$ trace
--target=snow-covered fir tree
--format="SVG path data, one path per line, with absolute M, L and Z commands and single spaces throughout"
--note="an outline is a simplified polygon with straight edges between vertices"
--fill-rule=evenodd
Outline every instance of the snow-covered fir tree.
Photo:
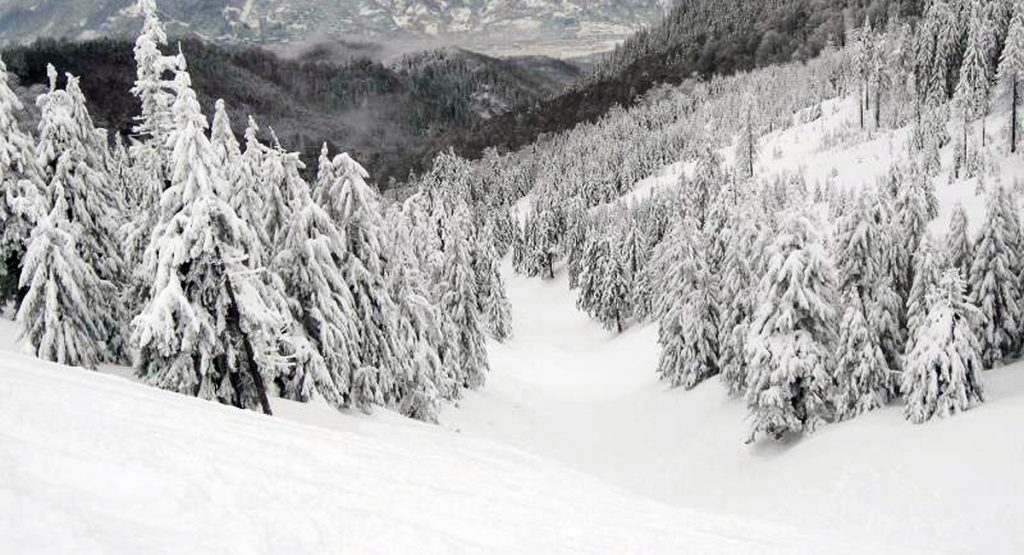
M 609 230 L 613 223 L 605 222 L 588 237 L 583 253 L 579 278 L 579 295 L 577 299 L 577 307 L 601 322 L 606 327 L 621 333 L 624 329 L 627 320 L 632 312 L 630 304 L 632 296 L 627 268 L 621 259 L 621 251 L 612 244 L 613 239 Z
M 226 104 L 223 99 L 218 99 L 215 104 L 215 111 L 210 130 L 210 141 L 213 148 L 215 161 L 224 171 L 228 179 L 223 180 L 222 184 L 228 186 L 228 190 L 218 192 L 224 199 L 230 196 L 231 175 L 239 163 L 241 156 L 241 149 L 232 129 L 230 117 L 227 111 Z
M 969 276 L 972 262 L 973 245 L 969 236 L 967 214 L 962 204 L 958 202 L 954 207 L 946 237 L 945 245 L 946 267 L 959 270 L 961 276 Z
M 338 224 L 344 236 L 345 254 L 342 264 L 344 278 L 350 289 L 356 313 L 355 325 L 358 331 L 357 355 L 361 365 L 354 378 L 353 389 L 357 404 L 382 404 L 394 402 L 397 396 L 395 374 L 401 364 L 394 329 L 396 306 L 387 289 L 387 262 L 384 257 L 384 221 L 376 194 L 365 181 L 369 174 L 359 164 L 346 154 L 340 154 L 331 161 L 337 176 L 327 192 L 327 212 Z
M 326 377 L 317 384 L 317 390 L 328 402 L 338 407 L 346 406 L 351 402 L 350 393 L 353 377 L 359 366 L 357 316 L 354 302 L 342 269 L 346 254 L 343 233 L 323 208 L 313 201 L 304 180 L 288 181 L 294 189 L 287 196 L 293 200 L 290 209 L 291 216 L 278 237 L 277 252 L 271 265 L 281 278 L 291 302 L 291 311 L 321 355 L 326 367 Z M 286 163 L 300 164 L 296 155 L 290 154 Z
M 506 293 L 504 280 L 501 275 L 500 262 L 494 244 L 494 234 L 488 225 L 472 245 L 472 254 L 477 283 L 478 308 L 486 328 L 491 337 L 500 342 L 506 341 L 512 335 L 511 306 Z
M 264 164 L 268 156 L 269 149 L 259 141 L 259 128 L 255 120 L 250 116 L 244 137 L 245 147 L 234 164 L 229 167 L 226 174 L 229 193 L 227 198 L 230 205 L 243 220 L 249 223 L 258 240 L 259 251 L 251 253 L 254 259 L 266 262 L 273 254 L 278 247 L 274 237 L 269 236 L 265 224 L 267 198 L 266 189 L 270 184 L 264 171 Z M 294 177 L 280 185 L 297 186 L 294 176 L 302 166 L 296 164 L 301 162 L 293 157 L 285 157 L 277 159 L 282 173 Z
M 125 244 L 125 257 L 128 268 L 134 269 L 139 266 L 159 213 L 158 205 L 163 192 L 168 186 L 169 158 L 172 147 L 169 140 L 173 127 L 172 105 L 174 101 L 174 87 L 170 75 L 180 64 L 179 56 L 166 55 L 160 50 L 168 43 L 165 29 L 157 14 L 155 0 L 138 0 L 137 11 L 143 19 L 143 28 L 135 43 L 136 80 L 131 92 L 139 100 L 141 111 L 133 128 L 133 141 L 129 150 L 133 161 L 133 186 L 139 189 L 133 195 L 135 202 L 130 218 L 121 231 Z M 146 276 L 135 276 L 137 289 L 145 288 Z
M 914 257 L 914 280 L 907 303 L 907 329 L 908 343 L 907 352 L 912 349 L 919 332 L 926 324 L 933 296 L 938 287 L 942 272 L 944 267 L 956 269 L 956 267 L 943 263 L 943 253 L 937 248 L 931 235 L 927 234 L 922 238 Z
M 103 334 L 105 346 L 103 362 L 120 362 L 125 354 L 122 324 L 124 308 L 116 290 L 124 282 L 124 269 L 117 232 L 123 207 L 106 171 L 105 146 L 100 140 L 101 134 L 93 126 L 75 77 L 68 75 L 65 89 L 58 89 L 56 70 L 49 66 L 50 89 L 36 100 L 41 112 L 39 127 L 40 139 L 36 149 L 38 166 L 43 172 L 43 211 L 58 205 L 66 211 L 65 217 L 77 234 L 73 243 L 81 258 L 101 280 L 110 284 L 115 289 L 106 289 L 106 295 L 90 299 L 96 328 Z
M 731 219 L 732 227 L 725 253 L 722 272 L 719 279 L 719 308 L 720 320 L 718 341 L 720 353 L 719 366 L 722 378 L 731 396 L 742 396 L 746 388 L 746 342 L 747 332 L 755 306 L 754 294 L 757 284 L 754 272 L 754 248 L 759 234 L 760 216 L 745 202 L 737 207 Z
M 788 215 L 777 238 L 770 246 L 766 271 L 761 280 L 757 295 L 761 302 L 752 320 L 747 348 L 749 370 L 747 384 L 746 401 L 752 419 L 751 440 L 762 434 L 779 439 L 790 433 L 812 431 L 833 414 L 830 402 L 834 388 L 832 353 L 836 334 L 835 271 L 817 234 L 818 224 L 805 214 L 798 211 Z
M 980 0 L 970 0 L 966 49 L 960 67 L 960 73 L 955 92 L 954 100 L 963 118 L 963 126 L 961 160 L 969 165 L 968 154 L 968 128 L 971 120 L 987 114 L 992 72 L 990 60 L 991 53 L 990 32 L 985 17 L 984 2 Z M 980 147 L 985 145 L 985 130 L 982 124 Z
M 17 113 L 24 109 L 21 101 L 11 88 L 6 65 L 0 59 L 0 304 L 17 301 L 22 260 L 28 240 L 38 216 L 35 212 L 36 203 L 43 186 L 42 173 L 36 163 L 33 139 L 19 127 Z
M 174 82 L 176 90 L 173 130 L 169 138 L 173 146 L 169 188 L 161 195 L 159 219 L 143 260 L 143 273 L 152 277 L 146 304 L 133 322 L 132 344 L 136 350 L 136 371 L 146 382 L 162 388 L 246 408 L 258 408 L 270 414 L 268 385 L 277 375 L 281 363 L 274 357 L 282 319 L 272 308 L 273 303 L 262 281 L 253 278 L 257 271 L 247 253 L 256 248 L 256 239 L 247 222 L 243 221 L 216 192 L 224 190 L 222 169 L 216 165 L 213 149 L 205 133 L 207 126 L 182 61 Z
M 996 185 L 990 188 L 987 215 L 974 250 L 969 280 L 970 301 L 979 311 L 978 332 L 981 360 L 985 368 L 991 368 L 1001 362 L 1004 357 L 1015 354 L 1020 347 L 1020 333 L 1022 318 L 1022 300 L 1017 271 L 1020 263 L 1020 255 L 1015 237 L 1020 232 L 1015 229 L 1006 208 L 1014 204 L 1003 187 Z
M 667 269 L 665 284 L 668 289 L 663 298 L 669 300 L 670 305 L 660 319 L 659 342 L 662 348 L 658 371 L 659 375 L 673 386 L 691 389 L 719 372 L 718 324 L 717 303 L 714 289 L 717 285 L 708 269 L 705 242 L 693 219 L 687 219 L 673 236 L 676 242 L 672 247 L 682 252 Z
M 883 407 L 888 400 L 889 386 L 889 366 L 879 346 L 877 337 L 869 325 L 861 299 L 853 292 L 846 292 L 845 312 L 840 325 L 840 333 L 837 347 L 835 377 L 835 390 L 833 398 L 836 420 L 846 420 L 868 411 Z
M 463 202 L 456 209 L 448 223 L 442 269 L 440 303 L 442 332 L 445 336 L 445 344 L 442 350 L 442 360 L 448 372 L 452 373 L 458 387 L 478 388 L 484 385 L 489 368 L 485 337 L 477 309 L 477 285 L 473 271 L 468 238 L 468 229 L 471 224 L 468 207 Z
M 906 361 L 902 387 L 907 402 L 905 412 L 908 419 L 916 423 L 923 423 L 936 416 L 945 417 L 971 409 L 984 401 L 984 388 L 981 380 L 982 352 L 971 323 L 976 318 L 972 313 L 975 309 L 964 296 L 964 283 L 955 270 L 947 270 L 932 301 L 926 324 L 922 328 Z
M 891 277 L 887 268 L 893 252 L 891 238 L 885 235 L 890 230 L 877 220 L 873 211 L 874 201 L 869 193 L 862 193 L 857 201 L 839 219 L 836 226 L 836 263 L 840 294 L 854 299 L 846 302 L 862 312 L 869 329 L 867 338 L 884 352 L 888 367 L 896 368 L 905 343 L 900 323 L 902 317 L 904 302 L 893 286 Z
M 110 322 L 97 311 L 96 302 L 117 294 L 114 285 L 101 279 L 94 270 L 82 257 L 76 244 L 76 238 L 81 236 L 82 228 L 68 220 L 69 212 L 65 195 L 56 189 L 47 199 L 40 199 L 38 209 L 44 211 L 50 207 L 33 231 L 24 257 L 20 285 L 27 290 L 17 314 L 23 337 L 31 347 L 34 355 L 40 358 L 67 365 L 95 369 L 98 364 L 109 359 L 109 330 L 104 327 Z M 60 163 L 59 176 L 69 173 L 62 167 L 74 163 L 65 157 Z M 62 180 L 56 179 L 49 186 L 54 189 L 62 188 Z
M 1011 111 L 1009 124 L 1010 134 L 1009 146 L 1011 154 L 1017 151 L 1018 138 L 1020 133 L 1018 115 L 1020 92 L 1019 88 L 1024 75 L 1024 3 L 1019 0 L 1011 0 L 1012 8 L 1012 17 L 998 67 L 997 74 L 1000 81 L 1008 90 L 1011 106 Z

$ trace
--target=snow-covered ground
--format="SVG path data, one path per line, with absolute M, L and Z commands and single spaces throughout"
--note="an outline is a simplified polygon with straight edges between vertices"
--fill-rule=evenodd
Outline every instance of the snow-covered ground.
M 857 553 L 863 545 L 838 540 L 802 526 L 782 527 L 734 517 L 715 517 L 646 499 L 560 465 L 493 442 L 471 438 L 383 414 L 373 418 L 342 416 L 323 406 L 276 403 L 282 418 L 271 418 L 149 388 L 118 377 L 49 364 L 8 352 L 0 358 L 0 553 L 527 553 Z
M 563 462 L 626 489 L 666 503 L 720 514 L 754 517 L 805 528 L 941 552 L 976 553 L 1021 553 L 1024 549 L 1024 472 L 1024 437 L 1018 424 L 1024 420 L 1024 365 L 1015 365 L 984 374 L 989 401 L 977 410 L 919 427 L 906 422 L 899 407 L 872 413 L 845 424 L 828 426 L 792 445 L 743 444 L 748 434 L 742 401 L 728 400 L 725 388 L 715 379 L 690 392 L 670 389 L 656 377 L 658 351 L 655 326 L 633 329 L 617 338 L 574 309 L 563 278 L 549 283 L 509 276 L 516 335 L 510 344 L 491 348 L 492 373 L 487 387 L 444 415 L 445 425 L 469 435 L 501 441 Z

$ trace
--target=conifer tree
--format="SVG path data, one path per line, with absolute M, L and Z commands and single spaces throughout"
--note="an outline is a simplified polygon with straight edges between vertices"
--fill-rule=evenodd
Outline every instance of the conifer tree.
M 75 238 L 81 236 L 82 228 L 68 221 L 66 199 L 58 190 L 52 196 L 52 209 L 40 219 L 32 234 L 24 259 L 20 283 L 26 293 L 17 315 L 23 338 L 31 345 L 34 356 L 62 364 L 95 369 L 99 363 L 109 359 L 107 320 L 97 317 L 96 300 L 110 297 L 116 293 L 111 283 L 102 280 L 78 252 Z M 65 157 L 61 162 L 60 174 L 69 173 L 62 167 L 74 163 Z M 61 180 L 55 180 L 50 187 L 61 188 Z M 45 209 L 46 200 L 39 199 L 40 208 Z
M 352 400 L 350 393 L 354 376 L 359 367 L 359 341 L 355 305 L 342 269 L 346 254 L 343 233 L 323 208 L 312 200 L 307 186 L 303 180 L 287 182 L 296 188 L 289 192 L 291 216 L 279 235 L 278 248 L 272 266 L 285 285 L 285 290 L 291 301 L 291 311 L 324 360 L 326 371 L 325 379 L 318 380 L 317 389 L 328 402 L 339 408 L 346 406 L 351 402 L 362 403 L 361 407 L 366 408 L 365 399 Z M 288 163 L 298 164 L 297 155 L 290 154 Z
M 834 386 L 831 353 L 835 340 L 834 270 L 815 231 L 816 225 L 804 214 L 795 213 L 788 216 L 780 233 L 770 247 L 766 270 L 759 285 L 758 296 L 763 301 L 755 312 L 748 339 L 748 375 L 746 401 L 752 417 L 751 442 L 760 433 L 779 439 L 787 434 L 813 430 L 831 415 L 829 404 Z
M 1019 131 L 1018 114 L 1020 82 L 1024 76 L 1024 3 L 1020 0 L 1012 0 L 1012 16 L 997 72 L 999 79 L 1008 88 L 1011 103 L 1010 126 L 1010 153 L 1016 153 Z
M 366 403 L 383 404 L 396 401 L 395 375 L 399 365 L 395 334 L 393 329 L 396 307 L 388 292 L 386 274 L 387 263 L 384 257 L 384 224 L 376 194 L 366 182 L 367 172 L 347 154 L 340 154 L 331 161 L 337 176 L 327 193 L 328 204 L 324 208 L 339 225 L 345 239 L 345 256 L 342 262 L 345 280 L 351 291 L 356 313 L 356 324 L 359 340 L 357 351 L 362 366 L 357 372 L 353 389 L 357 398 L 363 398 Z
M 245 134 L 245 147 L 238 158 L 237 163 L 228 168 L 227 178 L 229 190 L 228 203 L 241 219 L 249 223 L 252 230 L 256 236 L 259 250 L 251 253 L 257 263 L 268 262 L 277 247 L 274 237 L 269 236 L 265 225 L 268 181 L 264 173 L 264 164 L 268 155 L 269 149 L 261 143 L 258 136 L 259 128 L 254 119 L 250 116 Z M 282 172 L 293 176 L 301 169 L 301 161 L 294 157 L 285 157 L 279 161 L 283 165 L 287 164 L 294 165 L 294 168 L 282 168 Z M 294 179 L 284 185 L 297 185 Z
M 263 166 L 261 171 L 262 185 L 259 190 L 262 197 L 262 213 L 263 233 L 272 252 L 275 248 L 278 241 L 278 235 L 290 219 L 292 199 L 286 195 L 302 187 L 298 182 L 303 180 L 300 171 L 305 167 L 299 159 L 284 151 L 274 138 L 275 146 L 266 149 L 263 153 Z
M 946 238 L 945 252 L 946 256 L 946 267 L 959 270 L 961 276 L 969 276 L 972 263 L 972 255 L 973 247 L 968 234 L 968 222 L 966 212 L 962 204 L 958 202 L 954 208 Z
M 924 423 L 935 416 L 946 417 L 973 408 L 984 401 L 984 391 L 981 379 L 982 361 L 981 348 L 972 328 L 974 308 L 965 297 L 963 281 L 954 270 L 947 270 L 933 299 L 926 324 L 921 330 L 908 357 L 903 375 L 903 389 L 907 402 L 905 413 L 908 419 L 915 423 Z
M 480 323 L 476 304 L 477 294 L 475 277 L 472 268 L 468 242 L 469 211 L 463 202 L 456 209 L 448 223 L 447 239 L 445 243 L 440 300 L 442 331 L 446 339 L 442 355 L 443 362 L 459 387 L 474 389 L 483 386 L 489 366 L 483 329 Z
M 754 246 L 757 240 L 759 219 L 749 208 L 737 209 L 735 216 L 731 218 L 733 229 L 726 248 L 719 288 L 720 314 L 719 338 L 720 352 L 719 366 L 722 378 L 731 396 L 740 396 L 745 392 L 747 371 L 746 360 L 746 336 L 754 309 L 754 295 L 757 284 L 753 266 Z
M 143 28 L 134 46 L 134 56 L 136 63 L 136 80 L 131 92 L 140 101 L 141 111 L 133 128 L 134 140 L 129 150 L 135 175 L 133 185 L 139 189 L 133 196 L 136 202 L 130 219 L 121 230 L 125 245 L 125 258 L 128 269 L 138 268 L 157 221 L 161 195 L 168 185 L 170 146 L 169 140 L 173 125 L 172 105 L 174 101 L 174 86 L 168 75 L 179 67 L 180 57 L 164 55 L 160 49 L 167 44 L 166 32 L 157 15 L 155 0 L 138 0 L 137 11 L 144 18 Z M 145 289 L 147 277 L 135 275 L 134 289 Z
M 868 339 L 882 349 L 889 367 L 896 368 L 905 343 L 900 324 L 903 311 L 903 300 L 894 288 L 885 264 L 892 261 L 890 245 L 891 240 L 886 235 L 886 228 L 878 222 L 873 213 L 873 199 L 863 192 L 855 205 L 838 219 L 836 235 L 836 261 L 840 295 L 853 298 L 846 303 L 861 311 L 869 328 Z
M 398 323 L 396 327 L 399 338 L 398 342 L 403 350 L 404 371 L 397 376 L 399 390 L 403 393 L 398 408 L 404 415 L 430 422 L 436 421 L 440 398 L 453 399 L 457 397 L 455 390 L 457 384 L 446 379 L 438 348 L 444 341 L 438 310 L 431 298 L 427 280 L 418 266 L 415 254 L 411 252 L 412 241 L 410 235 L 412 229 L 405 218 L 395 211 L 391 222 L 391 258 L 395 261 L 389 277 L 389 289 L 398 309 Z
M 971 304 L 977 307 L 979 315 L 978 332 L 981 361 L 985 368 L 992 368 L 1005 357 L 1016 353 L 1020 346 L 1020 328 L 1022 320 L 1022 302 L 1017 273 L 1013 270 L 1019 267 L 1019 254 L 1011 238 L 1015 233 L 1004 208 L 1010 200 L 1002 187 L 994 186 L 988 200 L 988 212 L 973 254 L 973 261 L 969 278 Z
M 0 303 L 17 301 L 23 254 L 38 216 L 34 209 L 43 185 L 42 174 L 36 163 L 33 139 L 19 128 L 16 113 L 24 109 L 22 103 L 10 87 L 6 65 L 0 59 Z
M 907 324 L 908 346 L 906 352 L 911 350 L 921 329 L 926 325 L 933 295 L 938 288 L 943 266 L 941 254 L 935 246 L 934 241 L 930 235 L 926 234 L 922 239 L 914 257 L 914 280 L 907 303 Z
M 627 270 L 621 259 L 620 251 L 612 247 L 611 238 L 607 231 L 596 231 L 588 238 L 584 253 L 579 280 L 580 290 L 576 306 L 599 321 L 606 327 L 621 333 L 624 329 L 625 321 L 631 313 L 630 301 L 632 296 L 629 284 Z
M 878 344 L 877 337 L 868 324 L 863 306 L 858 295 L 847 292 L 845 312 L 841 323 L 836 360 L 835 380 L 836 386 L 833 398 L 837 420 L 847 420 L 868 411 L 883 407 L 888 400 L 889 386 L 889 366 Z
M 269 292 L 252 274 L 257 271 L 248 255 L 257 240 L 249 227 L 215 191 L 223 190 L 221 169 L 215 165 L 213 149 L 205 133 L 207 126 L 182 61 L 175 79 L 174 127 L 169 139 L 173 146 L 170 185 L 161 197 L 159 219 L 143 260 L 143 273 L 153 277 L 147 302 L 133 323 L 132 343 L 136 349 L 136 371 L 143 380 L 158 387 L 246 408 L 259 408 L 268 415 L 271 411 L 266 383 L 275 378 L 280 365 L 275 356 L 281 316 L 273 311 Z
M 670 306 L 661 319 L 659 329 L 659 342 L 662 348 L 659 364 L 659 375 L 673 386 L 691 389 L 718 373 L 718 316 L 714 289 L 715 285 L 708 271 L 703 238 L 692 220 L 684 223 L 684 232 L 675 235 L 680 241 L 673 247 L 683 252 L 668 269 L 666 283 L 671 288 L 664 297 L 670 300 Z
M 983 116 L 987 113 L 990 88 L 991 71 L 989 59 L 989 31 L 985 21 L 984 6 L 980 0 L 971 0 L 966 48 L 955 93 L 955 101 L 963 117 L 963 149 L 961 156 L 967 161 L 967 146 L 968 128 L 970 120 Z M 985 140 L 984 121 L 982 121 L 982 147 Z
M 241 156 L 241 149 L 232 129 L 230 118 L 227 112 L 226 105 L 223 99 L 218 99 L 215 104 L 215 111 L 210 131 L 210 140 L 214 153 L 215 162 L 229 179 L 221 181 L 224 185 L 228 186 L 229 190 L 217 192 L 224 198 L 229 198 L 232 176 L 238 171 L 236 167 L 239 163 Z
M 489 226 L 479 236 L 472 246 L 474 267 L 476 275 L 477 285 L 478 307 L 481 317 L 490 336 L 499 342 L 503 342 L 509 338 L 512 332 L 511 309 L 500 270 L 500 264 L 494 246 L 493 234 Z
M 37 147 L 37 162 L 43 171 L 45 207 L 61 206 L 67 212 L 64 216 L 78 235 L 73 242 L 81 258 L 101 280 L 109 284 L 113 289 L 104 289 L 107 295 L 90 299 L 96 326 L 104 335 L 103 362 L 120 362 L 124 356 L 122 321 L 123 305 L 116 291 L 124 281 L 124 269 L 116 235 L 119 224 L 116 219 L 123 210 L 106 172 L 105 146 L 100 146 L 100 134 L 93 126 L 75 77 L 68 75 L 65 90 L 57 89 L 56 70 L 49 66 L 50 90 L 36 99 L 41 111 L 39 127 L 40 141 Z

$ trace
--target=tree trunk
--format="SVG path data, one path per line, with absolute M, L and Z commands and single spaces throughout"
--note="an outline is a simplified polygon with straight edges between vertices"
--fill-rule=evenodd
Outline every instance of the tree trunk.
M 864 101 L 863 97 L 859 93 L 858 95 L 859 117 L 859 121 L 861 129 L 863 130 L 865 126 Z
M 1014 75 L 1011 88 L 1012 92 L 1011 126 L 1011 144 L 1010 149 L 1011 153 L 1016 153 L 1017 147 L 1017 138 L 1018 132 L 1017 125 L 1018 115 L 1017 117 L 1018 103 L 1018 85 L 1016 75 Z
M 880 119 L 881 91 L 881 86 L 876 92 L 875 107 L 874 115 L 875 113 L 875 121 L 876 129 L 880 129 Z

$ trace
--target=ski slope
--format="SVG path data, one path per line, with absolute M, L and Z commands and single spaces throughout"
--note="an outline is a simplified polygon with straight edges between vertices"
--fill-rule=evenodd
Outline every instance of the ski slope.
M 54 365 L 7 352 L 0 359 L 0 552 L 7 553 L 456 553 L 857 553 L 857 546 L 794 527 L 768 526 L 747 519 L 715 517 L 647 500 L 555 463 L 488 441 L 473 439 L 383 413 L 373 418 L 340 415 L 325 406 L 276 403 L 282 417 L 272 418 L 149 388 L 118 377 Z

